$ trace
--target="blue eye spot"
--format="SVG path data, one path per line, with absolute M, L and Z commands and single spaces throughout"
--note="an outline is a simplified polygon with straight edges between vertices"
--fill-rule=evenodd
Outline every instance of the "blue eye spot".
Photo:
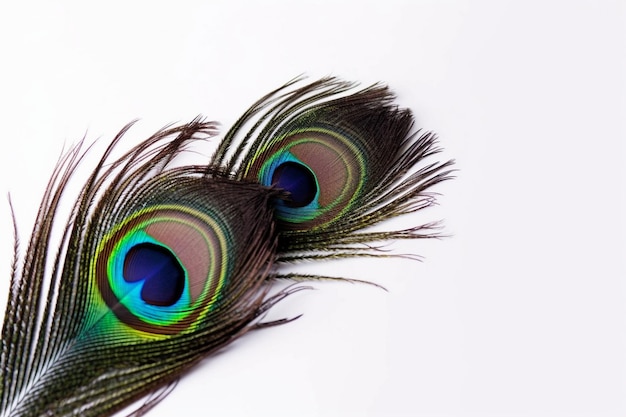
M 278 166 L 274 172 L 272 178 L 272 184 L 290 193 L 289 199 L 283 202 L 285 206 L 293 208 L 305 207 L 313 201 L 317 193 L 317 185 L 314 174 L 309 168 L 302 164 L 293 162 L 285 162 Z
M 179 262 L 172 252 L 161 246 L 149 243 L 143 243 L 130 248 L 124 260 L 123 274 L 125 282 L 133 282 L 144 281 L 141 292 L 141 298 L 148 304 L 156 306 L 172 306 L 181 298 L 184 289 L 185 279 L 185 273 Z

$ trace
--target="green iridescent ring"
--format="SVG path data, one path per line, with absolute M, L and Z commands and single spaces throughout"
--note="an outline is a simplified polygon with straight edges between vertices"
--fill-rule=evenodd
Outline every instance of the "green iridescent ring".
M 211 308 L 218 298 L 229 272 L 228 251 L 229 232 L 222 222 L 204 213 L 189 208 L 172 205 L 162 205 L 143 209 L 130 216 L 104 237 L 97 249 L 94 264 L 94 274 L 97 286 L 104 301 L 120 320 L 134 329 L 149 333 L 164 334 L 176 334 L 194 327 Z M 160 265 L 169 260 L 166 253 L 171 253 L 172 260 L 179 265 L 184 274 L 181 295 L 167 305 L 154 305 L 142 297 L 151 275 L 157 276 L 165 270 Z M 133 281 L 129 280 L 128 260 L 132 252 L 145 247 L 157 248 L 152 258 L 140 259 L 145 265 L 141 265 L 146 272 L 146 278 Z M 165 281 L 177 278 L 165 276 L 160 278 Z M 158 254 L 160 248 L 163 255 Z

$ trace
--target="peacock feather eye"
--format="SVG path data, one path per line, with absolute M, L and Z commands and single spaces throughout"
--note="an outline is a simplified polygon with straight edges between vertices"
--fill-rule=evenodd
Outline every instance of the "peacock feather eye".
M 288 193 L 286 199 L 276 201 L 277 219 L 288 229 L 307 229 L 327 224 L 350 208 L 350 203 L 362 191 L 366 173 L 364 157 L 362 151 L 346 131 L 317 127 L 292 132 L 274 139 L 256 155 L 252 159 L 246 170 L 246 177 L 255 179 L 265 186 L 273 186 Z
M 130 216 L 104 237 L 97 252 L 94 264 L 96 283 L 104 301 L 122 322 L 137 330 L 158 334 L 173 334 L 187 330 L 204 317 L 218 298 L 230 270 L 227 255 L 229 251 L 228 242 L 232 240 L 227 226 L 214 216 L 183 206 L 163 205 L 144 209 Z

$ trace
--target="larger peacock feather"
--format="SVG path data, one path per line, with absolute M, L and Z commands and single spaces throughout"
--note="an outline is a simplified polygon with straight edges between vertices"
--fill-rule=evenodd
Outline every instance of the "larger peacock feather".
M 282 260 L 338 256 L 375 255 L 371 242 L 393 239 L 431 237 L 435 235 L 436 223 L 428 223 L 402 230 L 375 232 L 362 230 L 388 219 L 431 206 L 435 201 L 431 188 L 438 183 L 450 178 L 452 161 L 442 162 L 428 160 L 440 151 L 434 134 L 413 132 L 414 119 L 410 110 L 398 108 L 394 103 L 395 97 L 387 87 L 378 84 L 358 91 L 353 84 L 330 78 L 326 78 L 295 88 L 297 79 L 263 97 L 245 112 L 226 135 L 213 157 L 211 165 L 221 165 L 236 179 L 257 181 L 266 186 L 273 186 L 287 193 L 285 198 L 275 200 L 277 220 L 281 233 L 279 246 Z
M 50 246 L 52 226 L 57 220 L 60 199 L 83 154 L 77 146 L 61 161 L 46 191 L 21 271 L 14 270 L 2 334 L 0 365 L 0 412 L 7 416 L 107 416 L 137 399 L 176 380 L 189 367 L 250 329 L 258 316 L 290 291 L 268 298 L 265 284 L 275 255 L 276 237 L 269 201 L 275 193 L 255 184 L 204 175 L 204 166 L 168 167 L 173 158 L 198 134 L 213 135 L 213 124 L 195 121 L 187 125 L 161 131 L 115 161 L 109 156 L 124 131 L 117 137 L 83 187 L 64 232 L 60 254 L 54 259 Z M 143 410 L 154 405 L 148 401 Z

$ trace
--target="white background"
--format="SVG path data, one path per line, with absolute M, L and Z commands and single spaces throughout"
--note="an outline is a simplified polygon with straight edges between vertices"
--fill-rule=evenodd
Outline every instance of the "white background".
M 438 132 L 445 157 L 457 159 L 458 179 L 439 186 L 441 206 L 403 220 L 407 224 L 443 218 L 450 238 L 391 246 L 396 250 L 422 254 L 426 261 L 384 260 L 306 264 L 306 272 L 337 273 L 381 283 L 390 291 L 339 283 L 314 284 L 318 290 L 297 294 L 275 308 L 271 317 L 305 315 L 295 323 L 250 334 L 185 377 L 174 392 L 150 416 L 622 416 L 626 414 L 626 293 L 625 288 L 626 210 L 626 10 L 620 1 L 384 1 L 314 1 L 98 2 L 2 2 L 0 12 L 0 195 L 12 194 L 24 243 L 47 179 L 63 147 L 85 136 L 105 142 L 131 119 L 142 119 L 130 136 L 135 141 L 170 122 L 187 121 L 201 113 L 228 126 L 257 98 L 303 72 L 314 78 L 330 74 L 367 84 L 381 80 L 397 91 L 399 104 L 414 109 L 419 127 Z M 6 198 L 0 198 L 0 294 L 6 299 L 12 243 L 12 227 Z

